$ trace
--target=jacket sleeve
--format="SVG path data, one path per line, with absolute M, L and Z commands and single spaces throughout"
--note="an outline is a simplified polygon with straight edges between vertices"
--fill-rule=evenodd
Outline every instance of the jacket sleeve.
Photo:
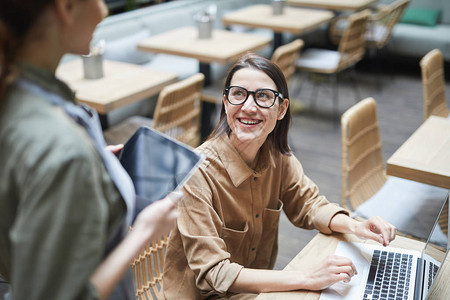
M 349 214 L 349 212 L 336 204 L 330 202 L 323 196 L 319 194 L 319 189 L 313 181 L 305 175 L 301 164 L 295 156 L 291 155 L 283 158 L 282 168 L 285 175 L 283 179 L 281 195 L 280 196 L 284 205 L 284 211 L 291 222 L 296 226 L 308 229 L 317 229 L 323 233 L 328 234 L 332 232 L 329 227 L 329 223 L 334 216 L 339 213 Z
M 177 221 L 178 227 L 183 244 L 184 250 L 190 269 L 194 272 L 197 286 L 203 296 L 218 295 L 222 297 L 227 295 L 227 291 L 237 277 L 243 266 L 229 261 L 231 256 L 227 249 L 225 242 L 222 238 L 222 232 L 223 224 L 214 207 L 213 199 L 213 187 L 209 183 L 206 176 L 201 172 L 196 172 L 189 182 L 184 191 L 185 195 L 179 206 L 180 215 Z

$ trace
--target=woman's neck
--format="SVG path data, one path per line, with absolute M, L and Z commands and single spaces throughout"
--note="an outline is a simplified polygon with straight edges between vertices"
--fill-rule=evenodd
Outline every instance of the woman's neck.
M 55 73 L 57 67 L 62 56 L 62 54 L 58 53 L 57 47 L 51 46 L 51 43 L 45 43 L 31 40 L 26 42 L 25 45 L 19 53 L 18 59 L 20 60 L 34 65 L 45 69 L 53 73 Z
M 59 39 L 60 34 L 58 26 L 49 26 L 55 23 L 52 18 L 54 18 L 50 10 L 44 14 L 28 32 L 25 37 L 20 51 L 18 54 L 18 60 L 26 62 L 45 69 L 54 73 L 63 54 L 63 50 L 61 47 L 61 43 Z
M 231 143 L 235 148 L 249 167 L 253 169 L 256 167 L 257 162 L 260 150 L 262 143 L 259 143 L 256 141 L 245 143 L 238 140 L 231 134 L 229 137 Z

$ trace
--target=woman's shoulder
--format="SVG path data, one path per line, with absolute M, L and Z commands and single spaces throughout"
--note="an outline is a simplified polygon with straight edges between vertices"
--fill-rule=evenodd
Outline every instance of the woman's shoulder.
M 0 129 L 0 140 L 8 156 L 15 155 L 16 159 L 33 164 L 38 160 L 47 157 L 58 157 L 61 159 L 70 159 L 84 157 L 88 158 L 91 157 L 93 149 L 85 131 L 70 118 L 65 113 L 61 108 L 52 105 L 43 99 L 19 91 L 11 96 L 5 103 L 4 109 L 0 111 L 1 124 Z
M 285 170 L 289 170 L 293 172 L 299 172 L 303 173 L 303 168 L 301 163 L 294 153 L 292 153 L 289 155 L 283 154 L 278 152 L 274 155 L 272 155 L 276 165 L 281 165 L 282 169 Z
M 221 139 L 218 138 L 212 139 L 206 141 L 195 149 L 197 152 L 205 156 L 205 160 L 204 161 L 203 166 L 210 166 L 212 162 L 216 162 L 221 159 L 220 158 L 222 152 L 223 153 L 224 152 L 220 149 L 223 147 Z

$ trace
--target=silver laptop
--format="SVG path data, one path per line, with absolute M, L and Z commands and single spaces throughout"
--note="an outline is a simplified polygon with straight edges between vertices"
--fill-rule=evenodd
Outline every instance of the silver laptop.
M 359 299 L 420 300 L 425 299 L 439 271 L 441 265 L 449 251 L 449 234 L 444 234 L 437 222 L 444 212 L 445 202 L 449 202 L 449 193 L 446 198 L 422 252 L 370 244 L 347 242 L 339 242 L 335 254 L 350 258 L 355 265 L 358 272 L 352 279 L 350 283 L 339 282 L 324 290 L 320 296 L 320 300 L 346 299 L 351 300 Z

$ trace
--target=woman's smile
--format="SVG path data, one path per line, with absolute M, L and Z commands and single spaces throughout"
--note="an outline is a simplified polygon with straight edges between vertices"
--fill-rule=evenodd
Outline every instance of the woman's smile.
M 238 118 L 238 120 L 239 122 L 247 127 L 254 127 L 256 125 L 261 123 L 263 121 L 261 120 L 246 118 Z

